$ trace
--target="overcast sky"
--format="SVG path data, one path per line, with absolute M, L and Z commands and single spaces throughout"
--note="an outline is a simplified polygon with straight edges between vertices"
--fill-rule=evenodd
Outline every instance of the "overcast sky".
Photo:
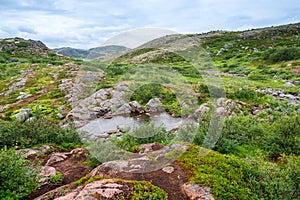
M 106 40 L 120 33 L 134 29 L 151 27 L 167 29 L 181 33 L 197 33 L 206 32 L 212 30 L 242 30 L 252 28 L 300 22 L 300 5 L 299 0 L 185 0 L 76 0 L 0 0 L 0 38 L 13 37 L 22 37 L 28 39 L 42 40 L 49 48 L 68 46 L 79 48 L 89 48 L 98 46 Z

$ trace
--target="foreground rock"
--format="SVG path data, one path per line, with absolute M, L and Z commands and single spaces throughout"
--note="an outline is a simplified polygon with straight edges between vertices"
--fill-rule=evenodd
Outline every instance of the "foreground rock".
M 120 197 L 125 194 L 129 191 L 129 186 L 126 185 L 127 182 L 125 181 L 121 183 L 115 180 L 111 179 L 105 179 L 103 180 L 95 181 L 86 185 L 86 186 L 77 189 L 77 190 L 66 195 L 58 198 L 55 198 L 55 200 L 73 200 L 71 199 L 77 200 L 82 199 L 95 200 L 104 198 L 107 199 L 114 199 Z
M 104 163 L 93 170 L 91 173 L 92 176 L 102 176 L 109 175 L 113 176 L 119 173 L 125 172 L 132 173 L 145 173 L 158 170 L 170 164 L 176 160 L 182 153 L 186 151 L 188 147 L 183 145 L 175 144 L 171 144 L 173 145 L 163 147 L 158 150 L 152 150 L 156 148 L 152 145 L 148 147 L 143 146 L 144 150 L 142 150 L 141 154 L 135 154 L 131 155 L 132 158 L 125 160 L 112 161 Z
M 210 188 L 208 187 L 202 187 L 197 184 L 184 184 L 182 187 L 182 189 L 186 194 L 190 200 L 214 200 L 210 193 Z

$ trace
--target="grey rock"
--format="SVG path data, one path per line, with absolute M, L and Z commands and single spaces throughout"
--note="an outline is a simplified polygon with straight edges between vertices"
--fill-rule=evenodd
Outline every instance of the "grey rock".
M 42 175 L 42 178 L 38 181 L 41 185 L 45 185 L 45 184 L 49 183 L 51 177 L 56 175 L 56 171 L 57 172 L 55 168 L 50 166 L 42 166 L 40 174 L 41 177 Z
M 133 109 L 132 108 L 129 104 L 130 103 L 126 103 L 124 104 L 120 107 L 119 107 L 115 113 L 118 114 L 122 114 L 131 113 Z
M 65 116 L 60 113 L 57 113 L 58 120 L 59 119 L 61 120 L 65 118 Z
M 25 149 L 21 151 L 27 158 L 28 156 L 37 154 L 42 153 L 47 153 L 45 152 L 55 150 L 55 147 L 46 145 L 45 146 L 37 147 L 38 148 Z
M 29 115 L 27 112 L 20 112 L 14 115 L 14 116 L 16 120 L 21 121 L 26 121 L 28 119 Z
M 93 110 L 95 113 L 97 118 L 101 117 L 108 113 L 110 110 L 110 108 L 106 107 L 94 107 Z
M 148 112 L 162 112 L 163 110 L 163 105 L 159 99 L 160 98 L 153 98 L 155 99 L 151 99 L 145 106 L 145 110 Z
M 141 113 L 142 113 L 142 107 L 141 106 L 138 102 L 134 101 L 133 102 L 129 102 L 129 104 L 132 108 L 132 112 Z
M 28 94 L 24 92 L 20 92 L 20 94 L 17 98 L 17 100 L 25 99 L 33 95 L 29 94 Z
M 225 43 L 224 48 L 228 49 L 229 48 L 233 48 L 233 44 L 229 43 L 227 44 L 226 45 Z
M 58 108 L 58 112 L 62 114 L 62 115 L 66 115 L 68 112 L 68 110 L 63 106 L 62 106 Z
M 195 112 L 195 114 L 198 114 L 205 113 L 209 112 L 210 109 L 207 104 L 202 104 Z
M 46 162 L 46 166 L 49 166 L 59 162 L 61 162 L 67 159 L 69 154 L 71 153 L 54 153 L 56 154 L 52 154 L 48 161 Z
M 139 153 L 140 154 L 146 154 L 146 155 L 154 151 L 156 151 L 162 149 L 164 146 L 160 144 L 152 143 L 148 144 L 144 144 L 140 145 L 138 149 L 140 150 Z
M 226 99 L 224 98 L 218 98 L 217 101 L 217 106 L 219 106 L 220 107 L 225 105 Z
M 297 98 L 295 96 L 290 94 L 287 94 L 283 96 L 291 100 L 295 100 Z
M 294 84 L 290 82 L 287 82 L 286 81 L 285 86 L 290 87 L 296 87 Z
M 210 188 L 208 187 L 201 187 L 200 185 L 196 184 L 184 184 L 182 187 L 182 189 L 188 197 L 189 199 L 194 200 L 214 200 L 214 199 L 210 193 Z
M 227 110 L 223 107 L 218 107 L 216 110 L 217 114 L 220 116 L 225 116 L 227 114 Z
M 175 167 L 169 166 L 165 167 L 161 170 L 169 174 L 173 173 L 175 169 L 173 168 Z

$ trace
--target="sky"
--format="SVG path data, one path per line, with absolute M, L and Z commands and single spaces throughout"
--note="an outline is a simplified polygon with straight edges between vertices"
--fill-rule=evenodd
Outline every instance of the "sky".
M 153 28 L 173 31 L 179 33 L 200 33 L 215 30 L 243 30 L 268 26 L 300 22 L 300 5 L 299 0 L 172 0 L 174 1 L 166 0 L 0 0 L 0 38 L 17 37 L 28 39 L 40 40 L 51 48 L 63 47 L 67 46 L 85 49 L 100 46 L 107 40 L 116 36 L 121 33 L 142 28 Z

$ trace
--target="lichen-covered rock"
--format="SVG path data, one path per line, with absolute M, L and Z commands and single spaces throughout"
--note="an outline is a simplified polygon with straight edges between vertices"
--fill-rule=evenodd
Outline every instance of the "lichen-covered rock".
M 56 175 L 56 171 L 57 172 L 55 168 L 50 166 L 42 166 L 40 174 L 41 177 L 42 175 L 42 177 L 39 181 L 39 182 L 41 185 L 45 185 L 45 184 L 49 183 L 51 177 Z
M 145 110 L 148 112 L 161 112 L 165 109 L 163 109 L 163 105 L 159 99 L 160 98 L 153 98 L 155 99 L 151 99 L 145 106 Z
M 48 161 L 46 162 L 46 166 L 49 166 L 62 161 L 66 160 L 68 157 L 68 155 L 71 153 L 54 153 L 56 154 L 52 154 Z
M 188 197 L 191 200 L 214 200 L 210 193 L 210 188 L 208 187 L 202 187 L 197 184 L 184 184 L 182 187 L 182 189 Z

